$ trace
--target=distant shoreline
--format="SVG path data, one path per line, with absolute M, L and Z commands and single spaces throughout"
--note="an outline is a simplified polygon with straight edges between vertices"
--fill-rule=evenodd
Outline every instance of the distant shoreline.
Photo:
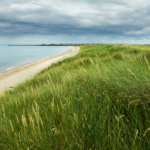
M 13 69 L 5 71 L 1 73 L 0 74 L 0 94 L 4 91 L 6 90 L 4 89 L 9 89 L 26 80 L 32 77 L 44 69 L 48 67 L 53 63 L 55 63 L 64 59 L 72 56 L 78 53 L 80 49 L 80 47 L 74 47 L 71 49 L 67 50 L 67 51 L 56 55 L 41 59 L 34 61 L 31 62 Z
M 17 45 L 13 44 L 14 45 L 10 44 L 7 46 L 75 46 L 88 45 L 102 45 L 106 43 L 79 43 L 73 44 L 69 43 L 71 44 L 63 43 L 59 43 L 61 44 L 45 44 L 35 45 L 31 44 L 33 45 L 26 44 L 28 45 L 22 44 L 15 44 Z M 128 44 L 129 45 L 143 45 L 150 46 L 150 44 Z M 121 44 L 117 44 L 115 45 L 119 45 Z M 127 44 L 123 44 L 126 45 L 127 45 Z
M 89 45 L 102 44 L 100 43 L 84 43 L 70 44 L 61 43 L 59 44 L 47 44 L 35 45 L 31 44 L 33 45 L 26 44 L 28 45 L 23 44 L 19 44 L 13 45 L 9 44 L 8 46 L 78 46 L 85 45 Z

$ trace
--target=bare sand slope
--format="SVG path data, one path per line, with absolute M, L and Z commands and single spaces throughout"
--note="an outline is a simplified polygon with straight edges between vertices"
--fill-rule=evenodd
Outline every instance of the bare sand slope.
M 45 68 L 46 68 L 52 64 L 53 63 L 55 63 L 64 59 L 72 56 L 78 53 L 80 49 L 81 48 L 76 46 L 71 49 L 63 53 L 57 55 L 42 59 L 35 61 L 32 62 L 21 66 L 4 72 L 2 73 L 0 73 L 0 92 L 1 94 L 4 90 L 9 89 L 13 87 L 19 83 L 20 83 L 32 77 L 38 73 Z

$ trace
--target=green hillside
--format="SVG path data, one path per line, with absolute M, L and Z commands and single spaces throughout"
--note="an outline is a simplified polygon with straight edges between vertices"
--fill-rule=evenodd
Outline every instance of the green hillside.
M 145 149 L 149 149 L 150 145 L 150 46 L 126 45 L 89 45 L 87 46 L 80 46 L 81 48 L 80 52 L 75 56 L 53 65 L 47 69 L 44 70 L 33 78 L 17 86 L 14 90 L 5 92 L 0 98 L 0 149 L 21 150 L 48 150 L 52 149 L 57 150 L 96 150 L 111 150 L 122 149 L 126 150 Z

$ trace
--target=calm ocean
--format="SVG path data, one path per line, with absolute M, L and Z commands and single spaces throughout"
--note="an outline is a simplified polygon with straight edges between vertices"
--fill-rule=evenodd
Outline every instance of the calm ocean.
M 0 72 L 2 72 L 6 70 L 9 70 L 13 68 L 30 62 L 33 61 L 43 58 L 44 58 L 55 55 L 61 53 L 63 53 L 73 47 L 69 46 L 14 46 L 0 45 Z

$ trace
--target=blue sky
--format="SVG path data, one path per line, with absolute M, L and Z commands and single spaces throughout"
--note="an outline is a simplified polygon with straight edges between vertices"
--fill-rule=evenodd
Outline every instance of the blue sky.
M 96 43 L 114 43 L 137 44 L 150 44 L 150 0 L 75 0 L 25 0 L 1 0 L 0 7 L 0 44 L 31 44 L 54 43 Z

